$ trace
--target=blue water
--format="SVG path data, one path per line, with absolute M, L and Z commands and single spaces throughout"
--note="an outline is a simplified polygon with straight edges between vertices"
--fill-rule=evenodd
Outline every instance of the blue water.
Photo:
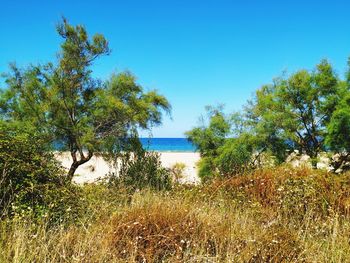
M 185 138 L 140 138 L 141 142 L 143 146 L 146 150 L 155 151 L 165 152 L 169 151 L 174 152 L 195 152 L 196 150 L 195 146 Z
M 145 149 L 149 151 L 169 152 L 195 152 L 196 150 L 195 146 L 189 142 L 186 138 L 140 138 L 140 140 L 144 148 Z M 55 150 L 68 150 L 59 142 L 54 142 L 53 146 Z

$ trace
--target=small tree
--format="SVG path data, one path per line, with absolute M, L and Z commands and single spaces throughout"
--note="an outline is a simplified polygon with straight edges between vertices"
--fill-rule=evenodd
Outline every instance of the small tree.
M 210 123 L 206 124 L 203 117 L 201 126 L 194 128 L 186 133 L 187 138 L 196 146 L 200 153 L 201 159 L 199 165 L 199 175 L 202 179 L 206 180 L 213 176 L 216 172 L 216 166 L 214 160 L 218 155 L 218 149 L 224 145 L 226 138 L 230 132 L 231 125 L 226 117 L 223 112 L 222 106 L 216 107 L 206 107 L 208 122 Z
M 216 176 L 233 176 L 243 172 L 253 167 L 259 157 L 258 141 L 253 134 L 248 133 L 248 128 L 242 115 L 238 113 L 227 115 L 223 113 L 223 106 L 217 107 L 206 107 L 207 112 L 208 124 L 202 117 L 202 125 L 193 129 L 186 133 L 189 139 L 198 149 L 201 155 L 201 159 L 199 163 L 199 175 L 202 180 L 209 180 Z M 257 155 L 253 156 L 255 152 Z
M 292 149 L 310 155 L 312 162 L 312 166 L 316 169 L 318 156 L 321 151 L 326 150 L 325 137 L 330 136 L 328 140 L 334 149 L 344 151 L 349 158 L 350 147 L 346 148 L 348 136 L 343 136 L 348 130 L 348 114 L 350 104 L 345 99 L 338 107 L 339 99 L 347 93 L 346 89 L 341 88 L 341 84 L 329 63 L 323 60 L 312 73 L 302 69 L 289 77 L 282 77 L 275 80 L 272 84 L 264 86 L 256 92 L 254 99 L 249 101 L 242 114 L 237 113 L 227 116 L 222 112 L 222 108 L 209 108 L 209 123 L 193 129 L 187 133 L 188 138 L 196 145 L 200 152 L 202 158 L 199 164 L 199 174 L 203 180 L 214 175 L 227 176 L 233 175 L 267 164 L 282 163 Z
M 139 128 L 146 129 L 161 123 L 162 110 L 169 112 L 170 108 L 169 102 L 155 91 L 145 92 L 141 86 L 137 84 L 134 76 L 129 72 L 112 75 L 109 81 L 103 82 L 92 77 L 91 66 L 98 57 L 111 53 L 107 41 L 103 35 L 97 34 L 90 39 L 83 25 L 74 27 L 65 20 L 57 26 L 57 31 L 63 40 L 57 64 L 50 63 L 44 66 L 31 66 L 25 70 L 21 70 L 12 65 L 11 72 L 6 78 L 7 89 L 0 94 L 0 107 L 2 119 L 9 121 L 19 121 L 28 123 L 34 126 L 49 143 L 59 143 L 69 150 L 73 161 L 66 177 L 71 181 L 77 168 L 81 165 L 89 161 L 96 152 L 115 154 L 126 148 L 128 144 L 128 138 L 134 136 Z
M 333 71 L 331 65 L 326 61 L 322 61 L 314 72 L 310 73 L 305 70 L 299 71 L 288 78 L 280 78 L 275 80 L 273 84 L 264 86 L 257 91 L 255 99 L 246 110 L 250 122 L 257 134 L 264 134 L 271 141 L 265 146 L 281 158 L 285 149 L 297 149 L 301 153 L 305 153 L 311 157 L 313 167 L 316 168 L 318 154 L 325 149 L 324 141 L 326 133 L 326 126 L 335 108 L 337 102 L 339 86 L 339 82 Z

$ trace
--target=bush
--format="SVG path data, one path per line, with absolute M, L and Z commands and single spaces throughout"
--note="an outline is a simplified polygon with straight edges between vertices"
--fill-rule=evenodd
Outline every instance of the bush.
M 198 163 L 198 175 L 202 182 L 204 183 L 209 181 L 215 177 L 216 175 L 216 168 L 213 162 L 212 158 L 208 157 L 201 157 L 201 158 Z
M 116 171 L 109 174 L 108 180 L 110 185 L 114 185 L 116 186 L 120 185 L 128 187 L 131 190 L 141 189 L 149 187 L 149 188 L 157 190 L 163 190 L 171 188 L 171 178 L 170 171 L 162 166 L 160 159 L 160 154 L 153 152 L 149 152 L 142 150 L 140 150 L 133 154 L 131 153 L 126 153 L 121 157 L 119 161 L 116 165 Z
M 251 165 L 252 153 L 251 147 L 247 144 L 238 139 L 229 139 L 223 146 L 218 149 L 219 154 L 217 158 L 215 159 L 215 163 L 219 170 L 221 175 L 226 176 L 230 175 L 230 176 L 239 174 L 243 173 L 249 169 Z
M 19 128 L 13 125 L 1 123 L 0 126 L 0 209 L 2 216 L 29 215 L 36 217 L 50 217 L 50 220 L 57 221 L 62 221 L 63 216 L 67 219 L 75 216 L 78 211 L 79 193 L 77 187 L 64 180 L 64 173 L 58 162 L 54 158 L 52 153 L 48 151 L 48 148 L 40 136 L 31 133 L 23 127 Z
M 251 144 L 246 137 L 247 136 L 243 136 L 239 138 L 234 138 L 226 139 L 222 146 L 219 147 L 216 152 L 216 155 L 208 156 L 202 156 L 200 161 L 198 165 L 199 167 L 199 176 L 202 180 L 204 182 L 208 181 L 217 177 L 229 177 L 234 176 L 245 173 L 253 168 L 259 167 L 257 166 L 259 165 L 254 163 L 254 159 L 258 159 L 253 156 L 253 148 Z
M 181 181 L 184 177 L 184 172 L 186 168 L 186 166 L 185 164 L 181 162 L 177 162 L 170 168 L 170 172 L 172 177 L 172 181 L 175 183 L 180 183 Z

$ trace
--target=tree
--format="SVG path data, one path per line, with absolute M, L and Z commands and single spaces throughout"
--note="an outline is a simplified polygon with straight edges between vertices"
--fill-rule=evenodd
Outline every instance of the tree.
M 196 145 L 200 152 L 201 156 L 199 175 L 204 179 L 210 178 L 214 175 L 225 176 L 232 176 L 257 167 L 284 162 L 290 151 L 297 150 L 301 153 L 305 153 L 311 157 L 313 167 L 316 168 L 318 155 L 321 151 L 326 150 L 325 138 L 329 136 L 333 138 L 327 140 L 339 151 L 339 145 L 343 148 L 348 144 L 342 140 L 347 140 L 349 136 L 341 136 L 346 132 L 350 133 L 350 117 L 349 108 L 350 104 L 345 100 L 338 106 L 339 101 L 347 92 L 342 86 L 342 82 L 338 79 L 331 66 L 327 61 L 323 59 L 313 72 L 301 70 L 288 77 L 283 76 L 274 80 L 273 84 L 265 85 L 257 91 L 253 100 L 249 101 L 243 112 L 225 115 L 221 108 L 209 108 L 208 113 L 209 122 L 193 129 L 187 133 L 189 140 Z M 342 151 L 350 152 L 350 147 Z
M 43 66 L 31 66 L 24 70 L 20 70 L 15 65 L 11 66 L 11 74 L 7 75 L 7 89 L 0 94 L 0 106 L 2 119 L 8 121 L 19 121 L 32 124 L 45 137 L 47 142 L 63 145 L 69 150 L 73 161 L 66 177 L 71 181 L 77 168 L 81 165 L 89 161 L 96 152 L 115 154 L 130 146 L 128 138 L 137 136 L 138 128 L 148 129 L 161 123 L 163 111 L 170 112 L 170 105 L 166 98 L 160 95 L 156 91 L 144 92 L 143 87 L 136 83 L 136 79 L 131 73 L 127 72 L 112 75 L 110 80 L 103 82 L 92 77 L 91 67 L 97 58 L 110 53 L 108 43 L 103 35 L 96 34 L 90 39 L 84 26 L 72 26 L 64 18 L 62 23 L 57 26 L 57 32 L 63 38 L 57 64 L 49 63 Z
M 206 124 L 204 118 L 202 118 L 202 122 L 200 126 L 194 128 L 186 133 L 187 138 L 196 146 L 200 153 L 201 159 L 199 165 L 199 175 L 202 179 L 206 180 L 213 176 L 216 172 L 216 168 L 214 160 L 218 155 L 218 149 L 224 145 L 226 138 L 230 132 L 231 127 L 226 116 L 224 115 L 222 106 L 214 107 L 206 106 L 208 124 Z
M 317 67 L 316 70 L 311 73 L 305 70 L 301 70 L 287 78 L 282 77 L 275 80 L 273 84 L 264 86 L 256 92 L 255 101 L 251 102 L 246 111 L 251 124 L 254 128 L 257 134 L 264 134 L 273 143 L 268 143 L 265 147 L 283 158 L 283 152 L 288 149 L 297 149 L 301 153 L 305 153 L 311 157 L 313 167 L 316 168 L 318 154 L 325 149 L 324 141 L 326 134 L 326 126 L 335 108 L 338 98 L 339 82 L 331 66 L 327 61 L 323 60 Z
M 248 134 L 242 134 L 238 137 L 232 138 L 227 138 L 225 142 L 218 150 L 218 154 L 214 161 L 215 165 L 217 168 L 221 176 L 233 176 L 244 173 L 255 166 L 256 157 L 259 155 L 254 156 L 254 152 L 255 148 L 252 142 L 253 137 Z
M 260 155 L 258 151 L 257 141 L 253 134 L 249 133 L 243 116 L 239 113 L 235 113 L 228 115 L 223 113 L 223 106 L 214 107 L 206 106 L 207 116 L 207 123 L 203 117 L 202 122 L 200 126 L 194 128 L 186 133 L 188 138 L 197 148 L 202 156 L 199 165 L 199 175 L 203 181 L 208 180 L 216 176 L 224 177 L 237 175 L 246 171 L 257 165 Z
M 344 82 L 339 91 L 339 103 L 337 104 L 328 124 L 327 125 L 326 146 L 336 155 L 331 158 L 331 164 L 333 168 L 333 171 L 337 171 L 339 169 L 346 170 L 350 168 L 350 163 L 349 165 L 350 157 L 350 103 L 349 82 Z

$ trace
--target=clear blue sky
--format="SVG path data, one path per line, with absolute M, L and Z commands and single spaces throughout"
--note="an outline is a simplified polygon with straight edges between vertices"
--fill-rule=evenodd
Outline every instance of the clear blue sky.
M 121 71 L 127 69 L 138 76 L 139 83 L 149 89 L 157 89 L 169 99 L 173 107 L 173 120 L 166 118 L 162 127 L 153 130 L 154 137 L 183 137 L 183 132 L 196 125 L 199 115 L 204 112 L 204 106 L 210 104 L 225 103 L 227 111 L 239 110 L 257 88 L 285 70 L 292 72 L 300 68 L 311 69 L 321 58 L 328 58 L 335 67 L 339 75 L 343 76 L 350 51 L 350 1 L 294 0 L 274 1 L 270 0 L 207 0 L 197 1 L 193 0 L 123 1 L 73 1 L 61 0 L 53 1 L 2 1 L 0 9 L 0 72 L 7 71 L 8 63 L 15 61 L 21 66 L 33 63 L 53 61 L 59 48 L 60 40 L 55 31 L 55 27 L 63 14 L 73 24 L 84 24 L 90 33 L 103 33 L 108 40 L 113 51 L 111 55 L 98 61 L 94 73 L 96 77 L 106 79 L 115 70 Z

